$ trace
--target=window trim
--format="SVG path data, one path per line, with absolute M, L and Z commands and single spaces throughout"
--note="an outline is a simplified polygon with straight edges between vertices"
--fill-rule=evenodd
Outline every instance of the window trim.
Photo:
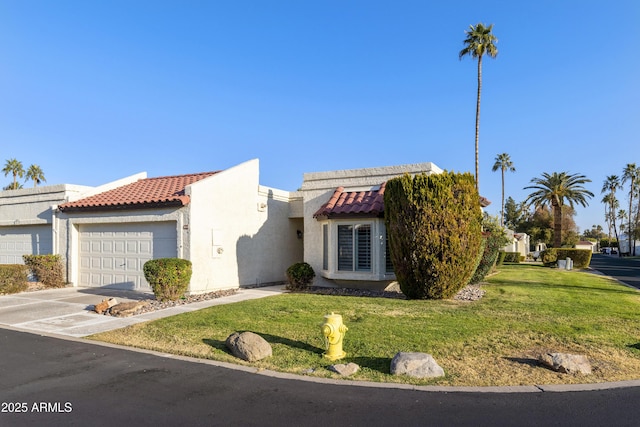
M 328 219 L 321 221 L 322 239 L 322 276 L 328 279 L 363 281 L 395 281 L 395 274 L 386 270 L 386 260 L 388 249 L 386 245 L 386 229 L 382 218 L 356 218 L 354 219 Z M 354 245 L 352 254 L 353 264 L 353 270 L 339 270 L 339 257 L 338 234 L 339 226 L 355 226 L 351 229 L 354 234 L 353 241 Z M 371 265 L 369 270 L 357 270 L 356 262 L 357 252 L 355 245 L 355 234 L 356 226 L 369 225 L 370 229 L 370 261 Z M 325 265 L 325 253 L 327 262 Z

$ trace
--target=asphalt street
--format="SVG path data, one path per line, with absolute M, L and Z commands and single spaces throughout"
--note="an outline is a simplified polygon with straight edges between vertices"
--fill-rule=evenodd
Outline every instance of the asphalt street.
M 0 426 L 71 426 L 75 425 L 120 426 L 228 426 L 365 426 L 528 426 L 551 425 L 574 426 L 638 426 L 640 387 L 574 392 L 491 393 L 433 392 L 319 383 L 279 378 L 203 363 L 100 345 L 78 340 L 66 340 L 0 328 Z
M 603 274 L 614 278 L 636 288 L 640 289 L 640 259 L 632 259 L 615 255 L 593 254 L 590 267 L 597 270 Z

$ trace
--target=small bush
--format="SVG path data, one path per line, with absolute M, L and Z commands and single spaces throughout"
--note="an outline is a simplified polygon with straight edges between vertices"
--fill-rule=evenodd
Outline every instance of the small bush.
M 515 263 L 519 263 L 521 258 L 521 254 L 518 252 L 505 252 L 505 256 L 504 257 L 503 262 Z
M 38 281 L 42 283 L 47 288 L 61 288 L 65 286 L 64 269 L 60 255 L 23 255 L 23 259 L 25 264 L 36 277 Z
M 25 291 L 28 287 L 27 283 L 28 267 L 25 265 L 17 265 L 14 264 L 10 265 L 0 265 L 0 294 L 11 294 Z
M 304 289 L 310 285 L 315 277 L 315 273 L 313 269 L 307 262 L 302 262 L 291 265 L 286 271 L 286 274 L 288 281 L 287 289 L 294 290 Z
M 558 260 L 565 260 L 567 257 L 572 259 L 574 268 L 585 268 L 589 266 L 591 260 L 592 254 L 591 250 L 587 249 L 557 248 L 550 248 L 544 251 L 543 251 L 541 255 L 544 266 L 554 266 Z
M 151 287 L 157 300 L 162 301 L 174 301 L 183 297 L 188 289 L 190 283 L 192 272 L 192 265 L 191 261 L 177 258 L 161 258 L 145 262 L 143 269 L 145 278 Z

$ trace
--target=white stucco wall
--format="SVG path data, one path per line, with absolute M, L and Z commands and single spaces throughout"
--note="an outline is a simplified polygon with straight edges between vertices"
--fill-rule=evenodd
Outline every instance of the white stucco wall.
M 25 225 L 52 224 L 52 206 L 57 205 L 92 190 L 92 187 L 64 184 L 56 185 L 5 191 L 0 191 L 0 226 Z
M 284 281 L 286 268 L 293 263 L 302 260 L 302 240 L 298 239 L 296 229 L 302 230 L 302 220 L 289 219 L 289 192 L 259 185 L 259 161 L 254 159 L 223 171 L 187 187 L 186 193 L 190 195 L 188 241 L 186 257 L 193 262 L 193 274 L 191 284 L 191 293 L 202 293 L 214 290 Z
M 346 191 L 362 190 L 368 187 L 377 186 L 388 180 L 407 173 L 411 174 L 428 173 L 426 174 L 441 173 L 442 169 L 430 162 L 423 163 L 381 167 L 321 172 L 305 173 L 300 193 L 303 195 L 304 235 L 304 260 L 311 265 L 316 273 L 313 285 L 324 286 L 332 286 L 336 283 L 321 277 L 322 265 L 322 230 L 321 223 L 312 216 L 323 204 L 327 202 L 337 187 L 343 186 Z

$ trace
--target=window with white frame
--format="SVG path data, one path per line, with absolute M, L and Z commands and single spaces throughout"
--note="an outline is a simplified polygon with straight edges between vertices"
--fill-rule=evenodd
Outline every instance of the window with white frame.
M 388 243 L 383 219 L 375 219 L 366 220 L 329 220 L 322 224 L 322 263 L 323 275 L 328 278 L 355 280 L 385 280 L 394 279 L 393 267 L 390 262 L 387 247 Z
M 372 235 L 371 224 L 346 224 L 337 226 L 337 240 L 338 244 L 337 263 L 339 271 L 355 271 L 370 272 L 372 268 Z

